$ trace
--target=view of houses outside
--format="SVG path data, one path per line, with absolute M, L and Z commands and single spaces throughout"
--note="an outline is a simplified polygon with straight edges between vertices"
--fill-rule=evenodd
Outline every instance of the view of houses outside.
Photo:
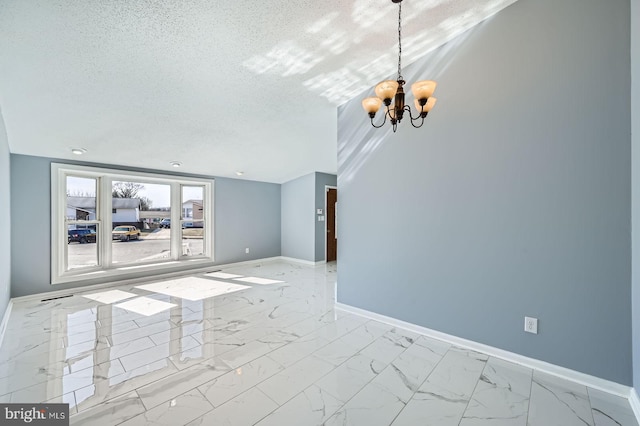
M 181 227 L 183 250 L 187 255 L 195 256 L 204 254 L 204 238 L 203 240 L 205 222 L 204 221 L 203 201 L 204 197 L 204 187 L 194 187 L 184 186 L 182 189 L 182 216 L 183 222 Z
M 167 221 L 171 216 L 170 195 L 171 185 L 139 182 L 128 182 L 114 181 L 112 187 L 111 222 L 109 226 L 112 231 L 111 246 L 112 265 L 131 264 L 171 259 L 171 227 L 167 225 Z M 100 245 L 98 228 L 101 222 L 97 220 L 96 197 L 97 179 L 68 176 L 67 181 L 66 218 L 69 237 L 67 264 L 68 270 L 98 265 L 98 249 Z M 196 256 L 204 253 L 203 234 L 203 187 L 183 187 L 181 213 L 182 220 L 181 227 L 182 251 L 180 256 Z

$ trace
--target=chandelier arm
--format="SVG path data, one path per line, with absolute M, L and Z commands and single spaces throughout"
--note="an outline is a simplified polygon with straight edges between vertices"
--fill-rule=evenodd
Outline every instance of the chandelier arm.
M 373 118 L 375 117 L 370 117 L 371 121 L 371 125 L 375 128 L 380 128 L 385 125 L 387 116 L 386 112 L 384 115 L 384 119 L 382 123 L 379 124 L 381 125 L 375 125 L 373 121 Z
M 419 111 L 417 116 L 415 117 L 413 116 L 412 111 L 409 105 L 405 105 L 404 109 L 409 113 L 410 120 L 413 122 L 419 120 L 421 117 L 422 119 L 422 113 L 423 112 Z M 424 117 L 423 120 L 424 122 Z
M 412 117 L 410 121 L 413 127 L 416 128 L 421 128 L 424 123 L 426 117 L 423 117 L 421 114 L 421 116 L 416 118 L 415 121 L 416 121 L 421 118 L 422 119 L 419 125 L 414 124 L 414 120 Z
M 417 119 L 413 117 L 413 116 L 411 108 L 409 105 L 405 104 L 403 108 L 404 111 L 407 112 L 408 112 L 409 116 L 412 121 L 415 119 Z M 419 118 L 418 116 L 417 118 Z

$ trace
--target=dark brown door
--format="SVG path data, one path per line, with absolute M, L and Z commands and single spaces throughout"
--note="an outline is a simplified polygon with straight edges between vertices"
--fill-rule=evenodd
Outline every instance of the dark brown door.
M 337 260 L 337 245 L 336 222 L 336 214 L 337 190 L 332 188 L 327 189 L 326 202 L 326 215 L 327 225 L 326 244 L 327 250 L 326 261 L 328 262 Z

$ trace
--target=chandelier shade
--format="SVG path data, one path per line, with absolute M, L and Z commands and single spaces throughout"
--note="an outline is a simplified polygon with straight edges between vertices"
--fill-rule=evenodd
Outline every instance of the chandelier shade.
M 365 111 L 370 114 L 372 113 L 375 115 L 380 108 L 383 102 L 380 98 L 376 97 L 371 97 L 367 98 L 362 101 L 362 105 Z
M 398 71 L 397 80 L 386 80 L 379 83 L 375 86 L 376 97 L 369 97 L 362 101 L 363 108 L 370 118 L 372 126 L 376 128 L 382 127 L 389 118 L 394 133 L 406 112 L 409 116 L 412 126 L 418 128 L 422 126 L 426 117 L 435 105 L 437 99 L 432 96 L 438 83 L 431 80 L 422 80 L 411 84 L 411 91 L 415 99 L 414 103 L 416 116 L 414 116 L 410 106 L 405 104 L 405 95 L 403 87 L 405 82 L 402 76 L 401 66 L 402 48 L 401 20 L 402 14 L 402 0 L 390 0 L 399 5 L 398 16 Z M 381 124 L 377 125 L 373 122 L 376 114 L 381 108 L 384 102 L 384 117 Z
M 378 83 L 375 88 L 375 92 L 378 97 L 383 100 L 392 99 L 396 95 L 399 84 L 398 81 L 391 80 L 387 80 L 382 82 Z
M 433 94 L 437 85 L 436 81 L 424 80 L 412 84 L 411 89 L 415 99 L 426 99 L 430 98 Z
M 422 113 L 426 113 L 430 112 L 433 107 L 436 103 L 437 99 L 435 97 L 431 97 L 424 103 L 426 104 L 421 104 L 421 102 L 419 99 L 415 99 L 414 102 L 415 108 L 416 106 L 416 111 Z

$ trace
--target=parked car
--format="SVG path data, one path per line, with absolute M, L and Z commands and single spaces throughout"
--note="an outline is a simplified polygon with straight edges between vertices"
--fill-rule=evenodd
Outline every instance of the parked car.
M 112 240 L 128 241 L 131 239 L 136 239 L 136 240 L 140 238 L 141 232 L 134 226 L 121 225 L 123 226 L 118 226 L 113 229 L 112 234 Z
M 183 222 L 182 228 L 203 228 L 203 222 L 199 221 L 195 222 Z
M 171 219 L 165 218 L 164 220 L 163 218 L 159 225 L 160 228 L 167 228 L 167 229 L 171 228 Z M 185 222 L 182 224 L 182 228 L 194 227 L 198 227 L 198 225 L 194 225 L 194 223 L 190 222 Z
M 82 244 L 87 243 L 96 243 L 96 232 L 92 229 L 76 229 L 74 230 L 68 230 L 68 243 L 77 242 Z

